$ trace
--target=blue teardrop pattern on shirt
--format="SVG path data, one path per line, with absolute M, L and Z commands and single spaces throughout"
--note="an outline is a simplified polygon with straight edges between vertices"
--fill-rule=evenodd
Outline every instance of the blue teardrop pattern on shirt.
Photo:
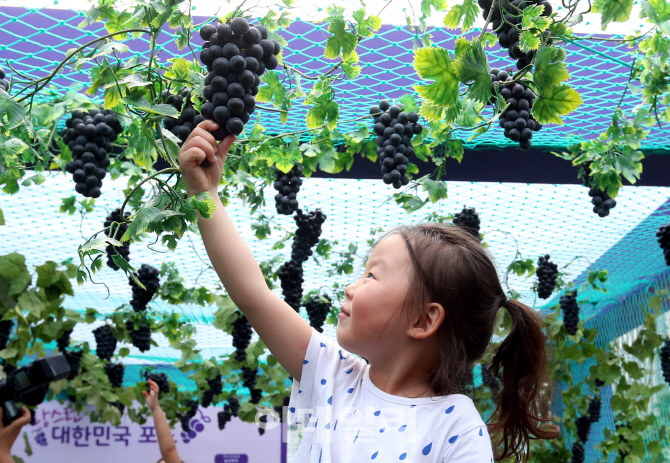
M 330 396 L 327 402 L 328 402 L 328 404 L 332 405 L 332 397 L 333 399 L 332 395 L 331 398 Z
M 330 423 L 328 423 L 325 427 L 325 429 L 330 429 Z
M 308 360 L 304 360 L 303 363 L 303 365 L 309 363 Z
M 483 433 L 481 428 L 480 427 L 479 434 L 481 436 L 483 436 Z
M 314 426 L 316 428 L 318 424 L 318 419 L 317 419 Z
M 323 449 L 321 449 L 319 459 L 319 463 L 321 463 L 322 453 Z
M 458 435 L 456 435 L 451 437 L 450 437 L 448 441 L 453 444 L 457 439 L 458 437 Z
M 383 429 L 380 429 L 380 433 L 383 433 L 385 430 L 385 428 L 381 428 Z
M 427 445 L 427 446 L 422 449 L 422 453 L 423 455 L 427 455 L 431 452 L 432 448 L 432 442 Z
M 453 412 L 455 406 L 452 405 L 452 406 L 445 410 L 445 414 L 449 414 Z
M 325 385 L 327 381 L 325 380 L 327 379 L 322 379 L 321 382 L 322 385 Z
M 401 454 L 399 458 L 400 460 L 404 460 L 406 458 L 407 454 L 406 453 L 402 453 L 404 454 Z
M 346 391 L 349 393 L 353 393 L 354 389 L 355 388 L 351 388 Z
M 406 430 L 407 426 L 408 425 L 405 425 L 401 426 L 398 430 L 398 432 L 404 432 Z
M 300 391 L 299 389 L 299 393 L 302 393 L 301 389 Z
M 358 430 L 354 440 L 353 443 L 355 443 L 359 435 L 360 430 Z
M 320 344 L 321 347 L 326 347 L 326 343 L 325 345 L 322 341 Z
M 295 413 L 295 409 L 294 407 L 290 407 L 290 409 L 289 409 L 291 413 Z
M 380 416 L 381 411 L 379 410 L 380 411 L 375 411 L 374 414 L 376 416 Z
M 334 429 L 332 430 L 336 430 L 337 425 L 338 421 L 337 419 L 334 426 Z
M 344 373 L 348 374 L 352 373 L 352 372 L 354 368 L 353 367 L 351 368 Z
M 343 360 L 347 358 L 342 355 L 342 351 L 340 349 L 338 352 L 340 356 L 340 360 Z
M 410 408 L 414 408 L 417 406 L 415 405 L 411 405 Z
M 377 455 L 378 457 L 378 451 L 376 451 L 371 457 L 371 459 L 374 459 L 372 460 L 376 459 Z

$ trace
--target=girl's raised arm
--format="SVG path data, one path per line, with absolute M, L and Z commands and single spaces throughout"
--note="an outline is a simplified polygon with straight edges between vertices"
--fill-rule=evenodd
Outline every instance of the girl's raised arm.
M 267 287 L 264 276 L 250 250 L 236 229 L 219 198 L 217 190 L 226 156 L 236 137 L 228 136 L 217 145 L 213 135 L 207 131 L 218 129 L 218 124 L 208 120 L 199 124 L 181 148 L 179 160 L 188 196 L 204 191 L 209 191 L 217 208 L 210 219 L 199 218 L 198 224 L 210 261 L 232 300 L 243 313 L 277 360 L 296 380 L 300 381 L 303 362 L 312 333 L 312 329 L 307 322 L 286 303 Z M 200 165 L 207 159 L 211 164 L 208 168 Z

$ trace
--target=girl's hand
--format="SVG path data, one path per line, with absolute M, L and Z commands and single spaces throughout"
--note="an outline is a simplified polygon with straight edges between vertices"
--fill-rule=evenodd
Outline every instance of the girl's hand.
M 0 461 L 13 461 L 4 459 L 2 457 L 9 456 L 12 447 L 20 432 L 22 427 L 31 422 L 31 415 L 29 411 L 25 406 L 21 408 L 22 415 L 7 426 L 2 425 L 2 420 L 3 412 L 0 408 Z
M 220 181 L 226 156 L 237 137 L 233 135 L 229 135 L 217 145 L 215 138 L 209 131 L 217 130 L 220 125 L 210 119 L 202 122 L 193 130 L 188 138 L 184 143 L 179 153 L 179 162 L 183 177 L 184 184 L 189 197 L 198 193 L 206 191 L 215 194 Z M 206 159 L 210 164 L 205 163 L 206 167 L 201 166 Z
M 150 392 L 143 390 L 142 392 L 145 398 L 148 407 L 153 413 L 157 408 L 161 408 L 158 400 L 158 396 L 159 388 L 156 382 L 148 378 L 148 383 L 150 387 Z

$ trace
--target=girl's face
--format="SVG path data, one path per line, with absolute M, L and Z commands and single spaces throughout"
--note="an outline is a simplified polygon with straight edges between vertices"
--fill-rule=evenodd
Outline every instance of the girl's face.
M 407 334 L 406 318 L 402 313 L 402 307 L 409 288 L 409 277 L 412 266 L 410 257 L 402 237 L 398 235 L 391 235 L 377 244 L 372 251 L 361 278 L 346 288 L 345 299 L 338 317 L 337 338 L 339 344 L 346 350 L 366 358 L 372 362 L 377 352 L 386 352 L 391 353 L 402 347 L 400 342 Z

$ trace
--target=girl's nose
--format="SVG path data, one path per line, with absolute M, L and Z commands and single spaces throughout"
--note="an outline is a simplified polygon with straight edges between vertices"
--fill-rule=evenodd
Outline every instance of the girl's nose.
M 348 285 L 345 289 L 345 297 L 348 299 L 352 299 L 354 294 L 354 288 L 355 284 L 356 283 Z

